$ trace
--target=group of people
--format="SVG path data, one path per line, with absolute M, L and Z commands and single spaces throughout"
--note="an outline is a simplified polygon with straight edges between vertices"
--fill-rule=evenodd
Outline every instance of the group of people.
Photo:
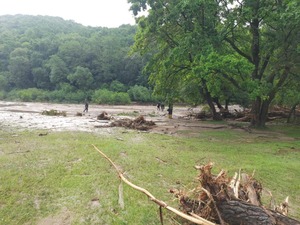
M 164 105 L 163 103 L 158 102 L 157 106 L 157 110 L 160 111 L 164 111 L 165 106 Z

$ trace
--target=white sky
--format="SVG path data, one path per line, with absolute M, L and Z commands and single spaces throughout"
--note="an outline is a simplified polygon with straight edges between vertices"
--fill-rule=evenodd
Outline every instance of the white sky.
M 61 17 L 66 20 L 72 20 L 83 25 L 97 27 L 97 26 L 106 27 L 118 27 L 123 24 L 135 24 L 135 21 L 132 12 L 128 11 L 130 6 L 127 2 L 127 0 L 0 0 L 0 15 L 14 15 L 18 14 L 29 15 L 44 15 Z

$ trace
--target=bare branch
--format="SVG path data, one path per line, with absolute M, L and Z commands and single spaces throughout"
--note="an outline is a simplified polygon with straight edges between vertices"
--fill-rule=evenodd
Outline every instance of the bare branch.
M 234 50 L 239 54 L 245 58 L 251 63 L 253 64 L 253 61 L 251 57 L 242 51 L 237 47 L 233 41 L 226 37 L 225 36 L 225 41 L 229 43 Z
M 104 158 L 110 162 L 110 163 L 114 168 L 117 172 L 120 179 L 128 185 L 137 190 L 143 193 L 149 197 L 149 199 L 157 204 L 161 207 L 165 208 L 170 211 L 183 218 L 191 222 L 202 225 L 217 225 L 201 217 L 198 217 L 196 218 L 192 216 L 186 214 L 174 208 L 169 206 L 164 202 L 154 197 L 150 192 L 145 189 L 138 186 L 132 183 L 125 178 L 123 174 L 112 160 L 108 157 L 94 145 L 92 145 Z

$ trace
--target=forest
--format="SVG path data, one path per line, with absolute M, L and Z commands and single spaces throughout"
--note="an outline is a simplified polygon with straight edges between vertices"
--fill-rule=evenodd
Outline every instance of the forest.
M 142 75 L 142 69 L 147 59 L 137 54 L 129 54 L 130 48 L 133 44 L 137 26 L 123 25 L 117 28 L 87 27 L 58 17 L 17 15 L 15 16 L 0 16 L 0 98 L 5 99 L 26 101 L 77 102 L 83 102 L 87 99 L 98 103 L 119 104 L 124 104 L 134 101 L 146 102 L 151 100 L 151 90 L 147 82 L 147 77 Z
M 194 106 L 205 103 L 209 106 L 214 121 L 222 119 L 222 112 L 228 110 L 228 104 L 238 104 L 251 110 L 251 125 L 257 127 L 265 126 L 268 116 L 269 108 L 275 104 L 289 108 L 291 113 L 295 111 L 300 102 L 300 76 L 299 71 L 300 53 L 300 3 L 296 0 L 287 1 L 259 0 L 236 1 L 220 0 L 155 1 L 145 0 L 129 0 L 131 10 L 136 17 L 137 26 L 123 25 L 117 28 L 101 28 L 85 27 L 72 21 L 65 21 L 60 18 L 36 16 L 0 16 L 0 98 L 29 101 L 82 102 L 87 99 L 96 103 L 127 104 L 132 101 L 145 102 L 163 101 L 172 109 L 173 104 L 179 102 Z M 138 14 L 147 11 L 147 16 Z

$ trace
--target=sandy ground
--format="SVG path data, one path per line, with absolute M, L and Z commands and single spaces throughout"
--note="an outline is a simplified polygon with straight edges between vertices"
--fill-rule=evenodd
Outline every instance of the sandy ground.
M 169 119 L 166 111 L 158 111 L 155 105 L 123 105 L 119 106 L 105 105 L 100 105 L 90 104 L 88 113 L 83 113 L 84 104 L 63 104 L 43 103 L 21 102 L 12 102 L 0 101 L 0 127 L 6 129 L 41 130 L 44 132 L 57 131 L 78 131 L 104 133 L 112 133 L 114 128 L 109 126 L 111 122 L 123 118 L 135 119 L 137 116 L 142 115 L 148 121 L 153 121 L 156 125 L 149 131 L 152 132 L 175 135 L 184 130 L 190 130 L 189 135 L 197 134 L 200 131 L 204 129 L 225 129 L 229 127 L 226 125 L 210 124 L 187 116 L 191 114 L 191 110 L 195 113 L 200 112 L 201 108 L 199 107 L 191 109 L 191 108 L 179 106 L 175 106 L 173 112 L 173 119 Z M 44 110 L 55 110 L 63 112 L 66 112 L 66 116 L 53 116 L 41 115 Z M 107 112 L 113 119 L 109 121 L 105 120 L 98 120 L 97 116 L 103 112 Z M 232 109 L 240 109 L 236 106 L 232 106 Z M 78 116 L 77 113 L 82 113 L 82 116 Z
M 97 116 L 101 113 L 105 111 L 116 120 L 124 117 L 135 118 L 136 115 L 143 115 L 145 119 L 154 121 L 157 125 L 154 130 L 159 131 L 159 127 L 161 127 L 161 131 L 167 130 L 172 133 L 171 128 L 176 128 L 183 118 L 189 114 L 188 108 L 184 107 L 175 107 L 172 121 L 167 116 L 167 112 L 157 111 L 156 106 L 152 105 L 132 105 L 126 106 L 96 105 L 89 105 L 89 113 L 85 113 L 81 116 L 75 115 L 78 113 L 82 113 L 85 105 L 73 104 L 64 104 L 42 103 L 20 102 L 8 102 L 0 101 L 0 126 L 4 128 L 39 129 L 43 130 L 60 131 L 68 130 L 71 131 L 76 131 L 99 132 L 100 128 L 98 127 L 104 127 L 109 125 L 111 121 L 97 120 Z M 46 110 L 54 110 L 66 112 L 67 116 L 46 116 L 41 113 Z M 199 109 L 194 109 L 194 111 L 201 110 Z

